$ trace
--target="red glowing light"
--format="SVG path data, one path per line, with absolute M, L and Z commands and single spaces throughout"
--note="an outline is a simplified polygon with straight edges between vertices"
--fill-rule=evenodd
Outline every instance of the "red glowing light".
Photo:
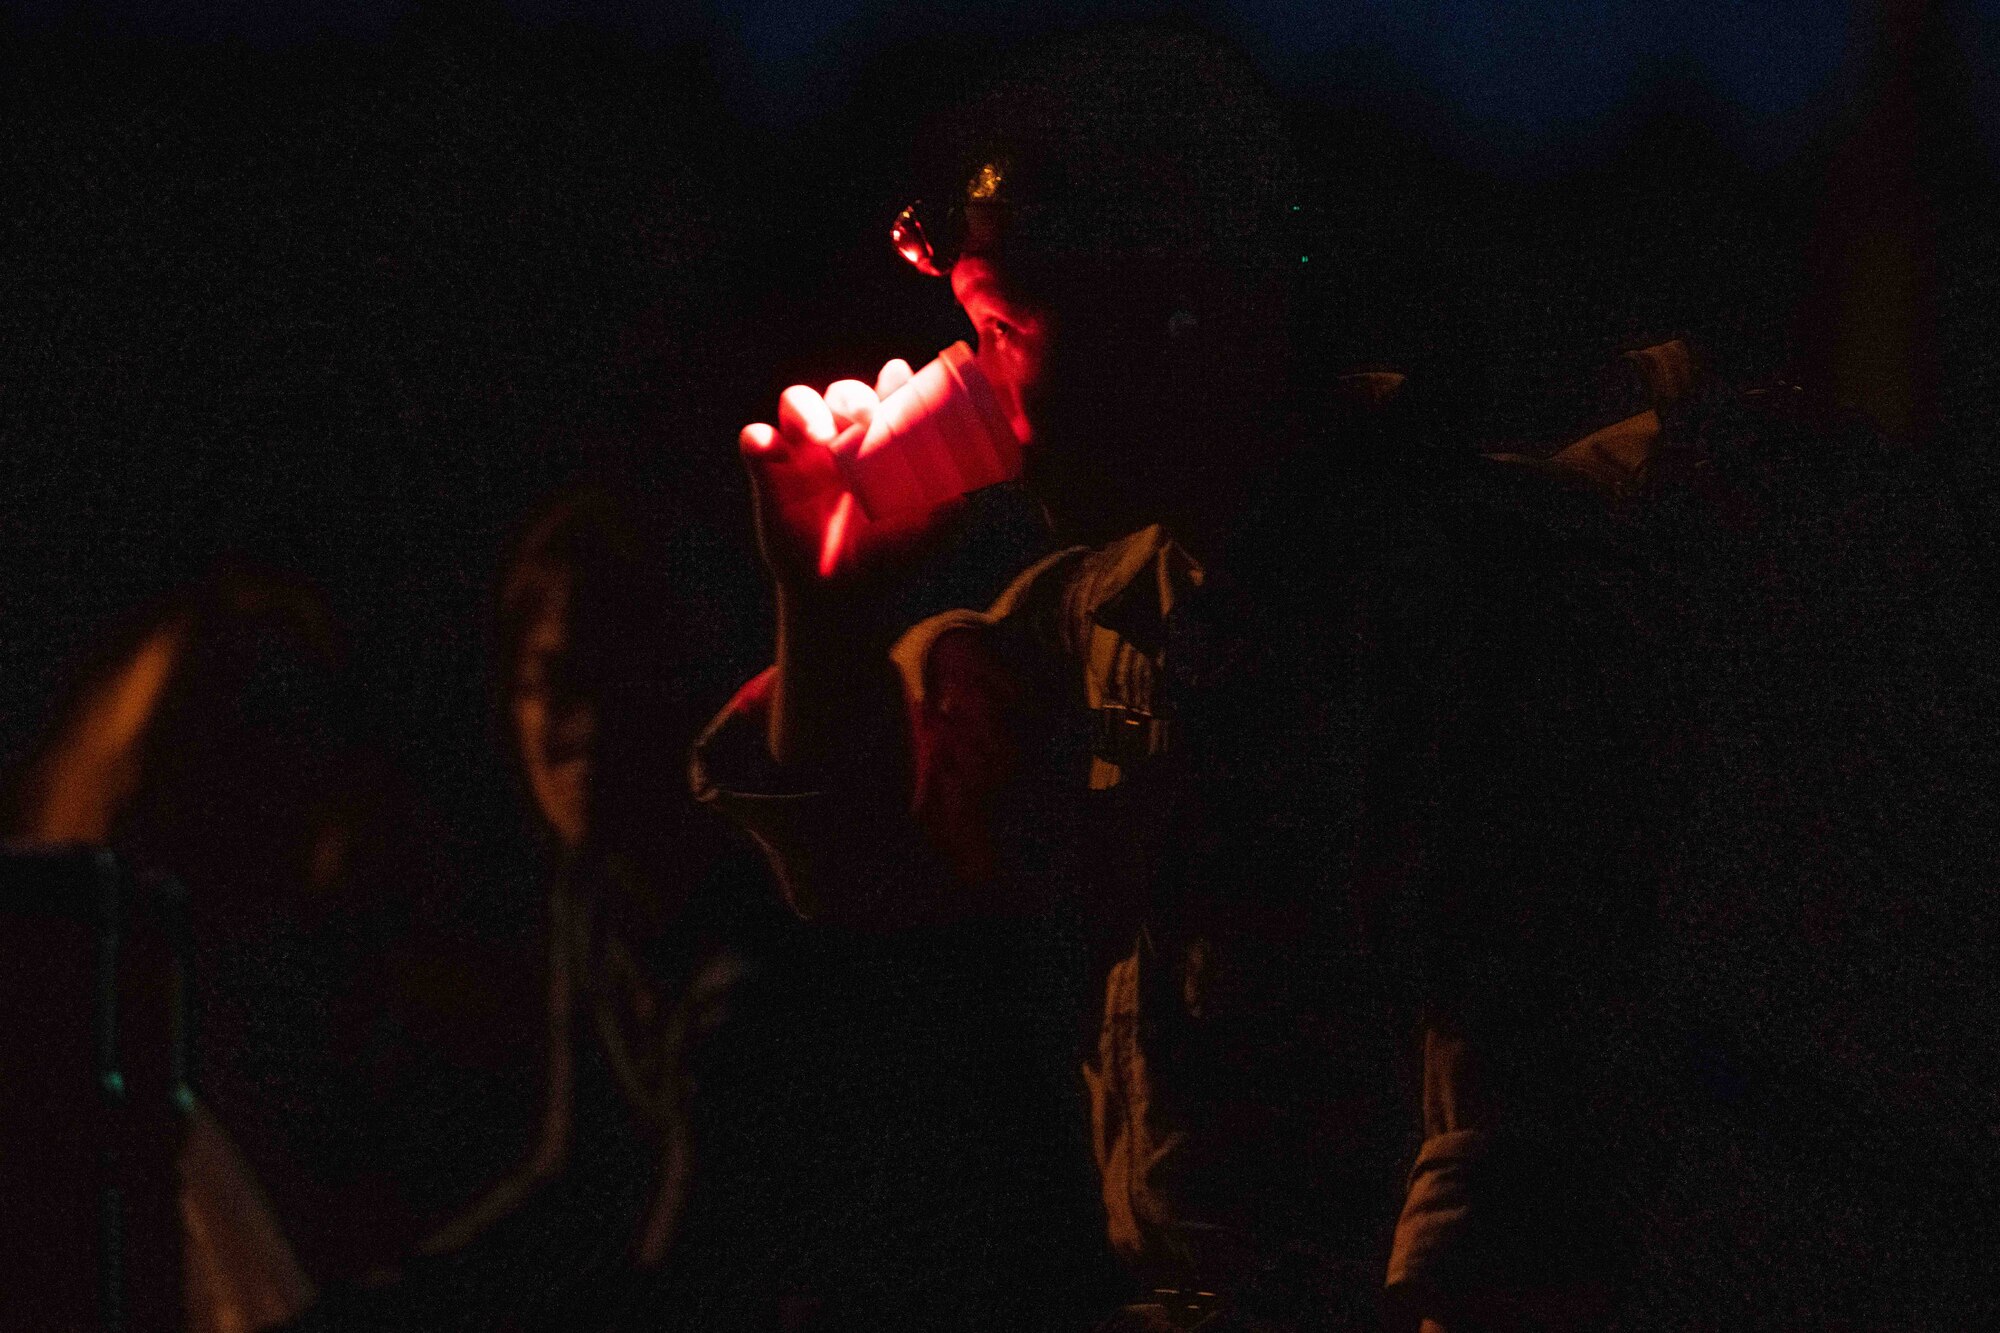
M 933 247 L 918 216 L 919 204 L 913 203 L 899 214 L 892 224 L 890 235 L 892 243 L 902 258 L 925 275 L 934 277 L 943 276 L 943 271 L 938 265 Z
M 826 524 L 818 568 L 821 577 L 830 577 L 836 568 L 855 504 L 855 497 L 852 491 L 843 492 Z

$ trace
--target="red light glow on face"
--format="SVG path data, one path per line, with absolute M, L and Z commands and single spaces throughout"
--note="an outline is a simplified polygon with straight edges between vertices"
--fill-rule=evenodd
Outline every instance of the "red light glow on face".
M 962 258 L 950 273 L 954 295 L 977 333 L 977 363 L 998 397 L 1021 445 L 1033 443 L 1033 427 L 1023 404 L 1042 375 L 1052 323 L 1048 313 L 1009 292 L 996 269 L 981 256 L 971 255 Z
M 842 493 L 826 523 L 818 565 L 819 575 L 823 578 L 831 576 L 836 569 L 855 505 L 855 495 L 849 491 Z

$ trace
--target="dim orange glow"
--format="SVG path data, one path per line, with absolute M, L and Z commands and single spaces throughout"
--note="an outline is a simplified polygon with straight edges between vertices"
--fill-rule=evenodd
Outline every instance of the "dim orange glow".
M 835 571 L 855 504 L 854 492 L 843 492 L 827 522 L 818 567 L 821 577 L 829 577 Z
M 116 813 L 137 786 L 139 775 L 139 739 L 167 684 L 182 644 L 183 626 L 173 625 L 153 633 L 126 664 L 97 688 L 69 734 L 51 752 L 34 782 L 35 792 L 24 814 L 19 836 L 38 842 L 102 842 L 108 839 Z
M 986 163 L 980 167 L 968 185 L 968 200 L 976 202 L 986 202 L 995 198 L 1004 180 L 1003 173 L 996 163 Z

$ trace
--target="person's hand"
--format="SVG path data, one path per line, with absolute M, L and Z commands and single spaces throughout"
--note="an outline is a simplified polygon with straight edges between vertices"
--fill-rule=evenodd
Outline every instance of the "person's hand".
M 904 568 L 963 512 L 958 500 L 925 513 L 871 521 L 846 486 L 835 455 L 859 446 L 878 402 L 908 381 L 913 373 L 905 360 L 887 362 L 873 387 L 853 379 L 835 382 L 823 395 L 803 385 L 793 385 L 781 395 L 776 427 L 759 421 L 743 427 L 738 444 L 752 481 L 758 535 L 765 562 L 780 588 L 793 595 L 807 597 L 854 588 Z

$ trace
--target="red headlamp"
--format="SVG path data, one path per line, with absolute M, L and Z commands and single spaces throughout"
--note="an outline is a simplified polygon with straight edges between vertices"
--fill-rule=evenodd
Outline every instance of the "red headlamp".
M 900 255 L 920 272 L 933 277 L 947 276 L 970 242 L 988 244 L 1003 208 L 1012 211 L 1012 203 L 1002 195 L 1006 174 L 998 162 L 982 164 L 967 182 L 960 197 L 943 209 L 919 199 L 906 206 L 896 217 L 890 229 L 891 240 Z
M 926 276 L 941 277 L 948 275 L 962 249 L 963 231 L 963 212 L 958 208 L 949 209 L 945 218 L 939 218 L 936 211 L 918 199 L 899 212 L 890 229 L 890 240 L 904 260 Z

